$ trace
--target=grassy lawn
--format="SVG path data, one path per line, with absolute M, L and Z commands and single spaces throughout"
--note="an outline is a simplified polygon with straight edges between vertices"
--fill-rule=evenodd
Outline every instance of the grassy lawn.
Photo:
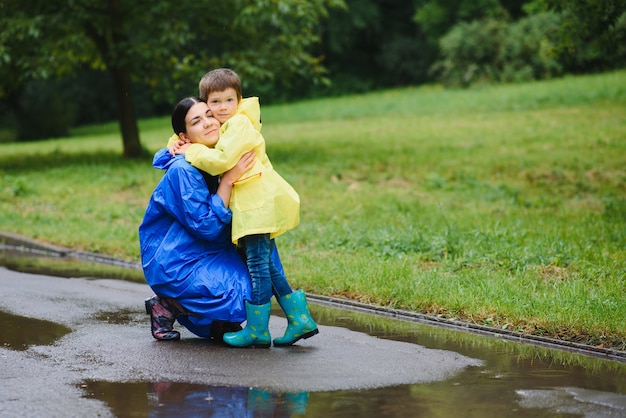
M 302 200 L 301 225 L 277 240 L 291 284 L 313 293 L 330 295 L 590 344 L 626 350 L 626 71 L 590 76 L 572 77 L 546 82 L 455 90 L 429 86 L 377 92 L 363 95 L 263 107 L 263 130 L 274 166 L 299 191 Z M 151 158 L 131 162 L 121 158 L 121 141 L 116 124 L 78 128 L 71 137 L 32 143 L 0 143 L 0 229 L 57 245 L 134 260 L 139 260 L 137 230 L 151 192 L 163 173 L 151 168 Z M 170 133 L 169 117 L 141 121 L 142 144 L 152 152 L 165 145 Z

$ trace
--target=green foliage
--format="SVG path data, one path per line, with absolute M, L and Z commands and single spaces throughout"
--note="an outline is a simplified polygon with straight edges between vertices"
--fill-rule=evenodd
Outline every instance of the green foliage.
M 622 68 L 626 45 L 624 3 L 613 0 L 586 0 L 581 2 L 541 0 L 520 1 L 500 0 L 461 1 L 421 0 L 410 2 L 380 2 L 372 0 L 347 0 L 348 10 L 333 10 L 324 32 L 322 46 L 332 85 L 328 88 L 304 86 L 294 93 L 315 97 L 367 91 L 386 87 L 431 82 L 443 74 L 443 80 L 449 84 L 462 85 L 478 83 L 540 79 L 555 77 L 572 72 L 586 72 L 612 68 Z M 271 88 L 266 86 L 261 90 L 265 97 L 272 97 Z M 415 23 L 414 27 L 407 25 L 409 18 Z M 293 97 L 293 92 L 280 97 L 285 98 Z M 444 52 L 440 48 L 440 42 L 446 44 Z
M 479 20 L 468 23 L 460 23 L 441 39 L 441 59 L 433 66 L 433 70 L 438 73 L 441 81 L 448 85 L 459 86 L 495 82 L 516 82 L 550 78 L 561 74 L 562 69 L 553 52 L 556 43 L 555 36 L 560 20 L 558 14 L 547 12 L 529 16 L 512 23 L 491 19 Z
M 582 0 L 576 1 L 554 0 L 543 0 L 544 5 L 561 13 L 563 22 L 560 28 L 559 58 L 570 71 L 584 72 L 622 68 L 626 65 L 626 2 L 619 0 Z
M 285 86 L 292 78 L 303 77 L 320 80 L 325 73 L 318 57 L 311 53 L 318 40 L 317 26 L 327 15 L 327 8 L 342 6 L 342 0 L 241 0 L 217 3 L 192 0 L 172 2 L 74 0 L 64 3 L 35 0 L 28 2 L 6 0 L 2 6 L 3 22 L 0 32 L 0 95 L 15 110 L 24 85 L 32 79 L 47 79 L 72 72 L 84 65 L 107 71 L 111 77 L 126 156 L 138 156 L 141 152 L 135 118 L 136 113 L 131 81 L 143 80 L 160 100 L 174 102 L 180 92 L 193 93 L 202 74 L 218 65 L 235 68 L 246 82 L 280 79 Z
M 464 24 L 490 19 L 497 21 L 506 21 L 511 16 L 515 16 L 519 13 L 516 2 L 509 2 L 497 0 L 482 0 L 469 2 L 460 0 L 449 1 L 433 0 L 419 1 L 412 18 L 419 30 L 423 41 L 419 53 L 423 58 L 424 71 L 429 82 L 436 79 L 432 68 L 438 60 L 446 61 L 450 58 L 442 55 L 440 43 L 443 37 L 457 25 Z M 468 50 L 457 52 L 462 55 L 468 53 Z M 488 45 L 493 41 L 489 38 Z
M 31 112 L 22 108 L 29 91 L 42 80 L 54 90 L 57 76 L 74 82 L 55 98 L 77 109 L 76 124 L 115 119 L 117 103 L 123 103 L 123 140 L 132 135 L 135 116 L 165 114 L 180 97 L 196 93 L 198 79 L 208 70 L 220 66 L 232 67 L 241 74 L 246 95 L 259 95 L 265 104 L 312 97 L 340 96 L 390 87 L 425 84 L 440 79 L 454 85 L 549 78 L 572 72 L 580 73 L 622 67 L 626 64 L 626 3 L 615 0 L 562 1 L 558 0 L 483 0 L 473 1 L 419 0 L 411 1 L 345 0 L 237 0 L 225 2 L 186 0 L 171 2 L 72 0 L 64 2 L 5 0 L 0 11 L 3 23 L 0 35 L 0 110 L 12 118 L 0 118 L 2 141 L 14 137 L 15 116 Z M 43 137 L 59 135 L 38 120 L 21 121 L 17 124 Z M 64 109 L 49 108 L 53 120 L 72 119 Z M 93 75 L 99 72 L 109 78 L 108 83 Z M 133 149 L 139 153 L 139 137 Z
M 323 63 L 328 70 L 328 77 L 333 80 L 330 86 L 306 84 L 293 93 L 306 97 L 339 96 L 347 93 L 364 92 L 389 86 L 419 84 L 428 80 L 428 70 L 433 58 L 432 50 L 411 18 L 415 10 L 413 2 L 365 0 L 346 0 L 347 9 L 334 9 L 330 11 L 329 18 L 321 27 Z
M 506 35 L 504 47 L 501 56 L 503 67 L 499 81 L 507 82 L 511 81 L 515 82 L 546 79 L 562 75 L 563 70 L 555 53 L 556 35 L 561 20 L 558 14 L 547 12 L 532 15 L 511 24 Z
M 505 13 L 503 8 L 498 0 L 484 0 L 468 2 L 461 0 L 446 1 L 434 0 L 428 0 L 423 2 L 417 9 L 413 17 L 414 21 L 419 25 L 421 29 L 426 35 L 431 45 L 436 45 L 443 36 L 455 25 L 464 22 L 471 22 L 489 17 L 495 18 L 500 17 Z

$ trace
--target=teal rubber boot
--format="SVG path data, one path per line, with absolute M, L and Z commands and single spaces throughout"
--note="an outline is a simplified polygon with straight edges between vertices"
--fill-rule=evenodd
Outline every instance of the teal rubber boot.
M 310 315 L 306 299 L 305 294 L 301 289 L 293 292 L 278 299 L 279 304 L 285 313 L 288 321 L 288 325 L 284 335 L 281 337 L 274 339 L 274 346 L 289 346 L 301 339 L 307 339 L 319 333 L 317 325 Z
M 229 332 L 224 334 L 223 341 L 229 346 L 242 348 L 246 347 L 259 348 L 269 348 L 271 344 L 271 338 L 268 326 L 271 308 L 271 301 L 263 305 L 254 305 L 246 301 L 245 304 L 247 320 L 246 326 L 243 330 L 236 332 Z

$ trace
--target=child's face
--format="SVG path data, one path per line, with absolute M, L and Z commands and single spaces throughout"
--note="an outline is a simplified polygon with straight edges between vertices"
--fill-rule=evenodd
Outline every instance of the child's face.
M 181 139 L 186 140 L 193 143 L 197 143 L 205 145 L 213 148 L 219 139 L 219 132 L 220 124 L 218 120 L 211 115 L 211 112 L 206 103 L 200 102 L 193 105 L 189 110 L 185 118 L 187 132 L 180 134 Z
M 226 90 L 219 92 L 213 92 L 208 95 L 207 104 L 215 118 L 219 120 L 219 122 L 223 124 L 235 114 L 238 106 L 238 98 L 235 89 L 231 88 L 227 88 Z

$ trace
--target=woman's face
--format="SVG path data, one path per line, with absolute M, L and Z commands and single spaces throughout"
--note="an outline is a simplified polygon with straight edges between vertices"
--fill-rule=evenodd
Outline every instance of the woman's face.
M 186 128 L 187 132 L 179 134 L 180 138 L 189 142 L 202 144 L 213 148 L 219 139 L 219 134 L 220 122 L 211 115 L 211 111 L 205 102 L 200 102 L 193 105 L 189 110 L 185 118 Z

